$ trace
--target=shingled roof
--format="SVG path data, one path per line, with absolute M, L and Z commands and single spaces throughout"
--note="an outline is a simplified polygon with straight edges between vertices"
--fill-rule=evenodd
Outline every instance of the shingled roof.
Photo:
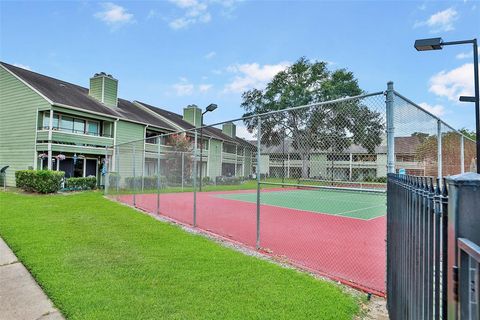
M 118 103 L 116 107 L 109 107 L 89 95 L 89 89 L 81 86 L 11 65 L 0 61 L 0 65 L 33 88 L 42 95 L 51 101 L 53 105 L 76 108 L 89 112 L 97 113 L 109 117 L 138 122 L 159 128 L 174 132 L 180 130 L 190 130 L 195 128 L 192 124 L 184 120 L 182 116 L 176 113 L 150 105 L 146 103 L 138 101 L 131 102 L 124 99 L 118 98 Z M 237 137 L 233 138 L 223 133 L 221 129 L 213 127 L 205 127 L 202 132 L 206 137 L 210 137 L 228 142 L 251 146 L 246 140 Z
M 196 128 L 192 124 L 184 120 L 181 115 L 167 110 L 156 107 L 140 101 L 135 101 L 143 106 L 174 123 L 178 126 L 185 130 L 190 130 Z M 251 147 L 251 145 L 245 140 L 238 137 L 233 138 L 223 133 L 221 129 L 213 127 L 203 127 L 203 135 L 207 137 L 211 137 L 216 139 L 225 141 L 233 143 L 238 143 L 247 146 Z
M 89 95 L 89 90 L 85 88 L 65 81 L 50 77 L 2 62 L 0 63 L 3 67 L 21 79 L 48 99 L 55 105 L 62 106 L 62 105 L 69 106 L 91 112 L 99 113 L 106 116 L 139 122 L 172 131 L 177 130 L 173 126 L 162 120 L 152 115 L 147 111 L 135 105 L 131 102 L 127 100 L 119 98 L 117 107 L 108 107 Z

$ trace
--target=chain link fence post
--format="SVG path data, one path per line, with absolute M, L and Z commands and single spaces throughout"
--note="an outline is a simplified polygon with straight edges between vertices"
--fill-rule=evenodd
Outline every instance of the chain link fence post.
M 464 163 L 465 161 L 464 144 L 464 138 L 463 133 L 460 138 L 460 161 L 461 169 L 460 173 L 462 173 L 462 175 L 465 171 L 465 167 Z
M 387 137 L 387 173 L 395 173 L 395 149 L 394 126 L 394 91 L 393 82 L 391 81 L 387 83 L 386 100 L 386 115 Z
M 117 144 L 114 148 L 116 156 L 115 157 L 115 167 L 116 177 L 115 175 L 116 191 L 118 197 L 119 186 L 120 182 L 120 166 L 119 151 L 119 147 Z
M 161 160 L 161 141 L 160 137 L 157 137 L 157 142 L 158 146 L 157 151 L 157 197 L 156 210 L 157 214 L 160 214 L 160 199 L 161 179 L 161 174 L 160 170 Z
M 197 186 L 197 153 L 198 155 L 197 141 L 198 137 L 197 136 L 197 130 L 195 130 L 194 141 L 194 149 L 193 174 L 193 197 L 194 195 L 193 204 L 193 227 L 196 227 L 196 216 L 197 196 L 196 192 Z
M 260 190 L 261 174 L 260 166 L 261 158 L 260 160 L 261 154 L 261 139 L 262 135 L 261 126 L 261 119 L 259 116 L 257 119 L 257 163 L 256 168 L 257 188 L 256 219 L 256 250 L 260 249 L 260 204 L 261 206 L 260 200 L 260 196 L 261 188 Z
M 132 168 L 133 178 L 132 182 L 133 200 L 133 206 L 136 207 L 136 180 L 135 159 L 136 156 L 135 143 L 133 143 L 132 156 L 133 154 L 132 161 Z
M 184 191 L 184 184 L 185 170 L 184 172 L 185 167 L 185 163 L 184 158 L 185 152 L 182 151 L 181 154 L 181 190 Z
M 441 120 L 437 120 L 437 162 L 438 178 L 441 179 L 443 175 L 442 164 L 442 124 Z
M 105 152 L 104 169 L 104 194 L 107 195 L 108 195 L 108 189 L 109 175 L 109 171 L 110 171 L 108 167 L 109 162 L 108 161 L 108 147 L 105 147 Z

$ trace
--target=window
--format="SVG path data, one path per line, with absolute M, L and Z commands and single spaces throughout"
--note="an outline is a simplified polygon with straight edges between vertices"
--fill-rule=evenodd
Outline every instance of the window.
M 69 132 L 73 132 L 74 125 L 73 120 L 73 118 L 68 116 L 63 116 L 61 117 L 60 126 L 60 130 Z
M 356 162 L 374 162 L 377 160 L 377 156 L 372 154 L 363 154 L 359 155 L 353 155 L 353 161 Z
M 146 131 L 146 138 L 145 142 L 148 143 L 153 144 L 157 144 L 157 137 L 159 134 L 159 133 L 148 131 Z
M 327 157 L 327 161 L 350 161 L 350 155 L 348 154 L 328 154 Z
M 48 129 L 50 124 L 50 112 L 48 111 L 43 114 L 43 129 Z M 53 124 L 53 129 L 58 129 L 59 123 L 59 115 L 54 113 L 53 117 L 53 121 L 52 126 Z
M 95 135 L 98 136 L 99 134 L 99 124 L 98 122 L 88 121 L 88 131 L 87 133 L 91 135 Z
M 85 133 L 85 120 L 78 119 L 74 119 L 74 132 L 77 133 Z

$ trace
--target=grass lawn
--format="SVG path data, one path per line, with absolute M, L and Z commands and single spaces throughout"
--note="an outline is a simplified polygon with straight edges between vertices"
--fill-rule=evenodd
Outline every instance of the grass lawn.
M 105 200 L 99 192 L 44 196 L 15 194 L 10 192 L 0 192 L 0 234 L 30 271 L 63 314 L 70 319 L 350 319 L 360 311 L 360 298 L 349 295 L 336 285 L 317 280 L 308 275 L 248 256 L 224 247 L 201 236 L 189 234 L 176 226 L 161 222 L 125 206 Z

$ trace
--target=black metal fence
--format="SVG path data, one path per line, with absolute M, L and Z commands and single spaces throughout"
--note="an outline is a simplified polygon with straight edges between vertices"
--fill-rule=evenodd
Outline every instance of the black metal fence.
M 388 174 L 387 211 L 387 305 L 391 319 L 479 319 L 479 277 L 480 247 L 476 244 L 480 235 L 480 175 L 467 179 L 470 183 L 465 184 L 465 180 L 443 179 L 395 174 Z M 454 194 L 449 196 L 449 188 L 454 188 Z M 458 191 L 466 186 L 465 190 Z

